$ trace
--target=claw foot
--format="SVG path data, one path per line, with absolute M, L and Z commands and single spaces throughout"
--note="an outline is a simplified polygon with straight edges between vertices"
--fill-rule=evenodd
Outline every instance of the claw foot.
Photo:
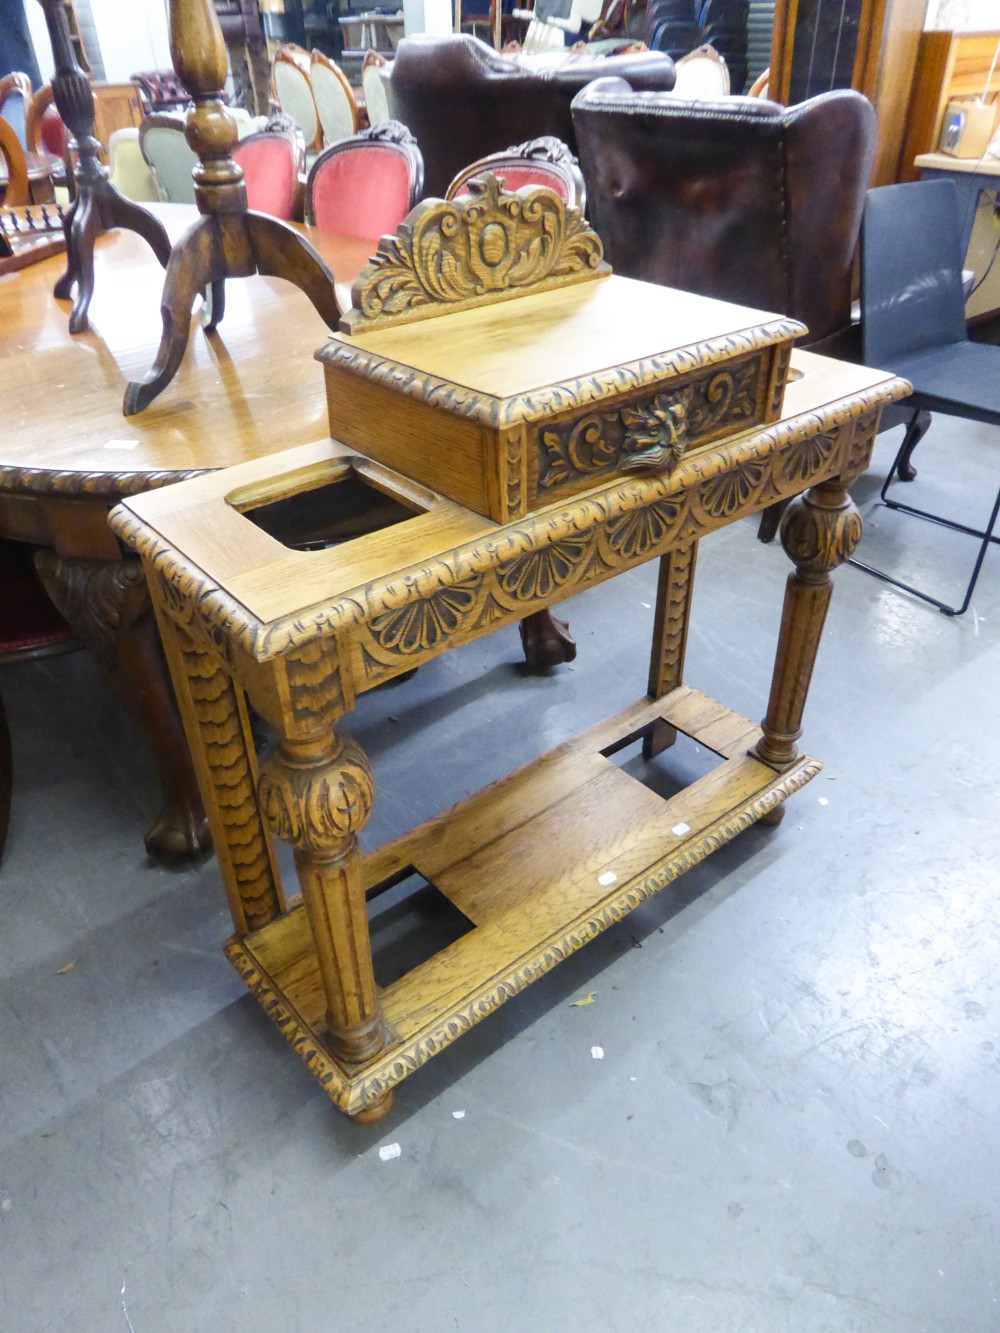
M 577 652 L 577 646 L 569 631 L 568 623 L 555 618 L 548 609 L 528 615 L 520 623 L 519 628 L 526 663 L 531 670 L 542 671 L 574 660 Z
M 149 857 L 168 865 L 182 865 L 199 859 L 211 850 L 212 842 L 207 819 L 200 807 L 193 809 L 189 806 L 179 807 L 168 802 L 144 836 L 144 844 Z

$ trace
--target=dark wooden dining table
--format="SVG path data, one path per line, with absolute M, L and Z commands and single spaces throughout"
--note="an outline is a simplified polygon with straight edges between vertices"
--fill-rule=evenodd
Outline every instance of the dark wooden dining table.
M 313 356 L 329 332 L 306 296 L 291 283 L 257 276 L 228 282 L 225 319 L 210 337 L 194 324 L 184 361 L 173 383 L 147 411 L 126 420 L 121 413 L 125 385 L 145 372 L 160 341 L 163 271 L 144 242 L 133 232 L 113 231 L 98 240 L 95 251 L 95 289 L 88 333 L 70 337 L 66 306 L 51 295 L 66 261 L 59 255 L 0 279 L 0 352 L 4 365 L 3 426 L 0 432 L 0 535 L 37 545 L 37 565 L 50 594 L 138 720 L 153 753 L 163 784 L 163 806 L 146 835 L 146 848 L 156 858 L 177 861 L 199 855 L 209 844 L 208 830 L 138 561 L 124 552 L 106 524 L 107 513 L 122 497 L 328 436 L 323 375 Z M 331 267 L 343 309 L 352 280 L 376 247 L 376 241 L 301 228 Z M 151 205 L 175 240 L 198 215 L 191 205 Z

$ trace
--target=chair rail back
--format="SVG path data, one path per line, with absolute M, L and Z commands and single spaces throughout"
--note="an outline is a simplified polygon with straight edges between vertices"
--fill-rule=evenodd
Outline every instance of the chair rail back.
M 554 136 L 543 136 L 498 153 L 491 154 L 464 168 L 449 185 L 445 197 L 450 201 L 469 192 L 469 183 L 487 174 L 498 176 L 508 192 L 527 186 L 545 186 L 554 190 L 566 204 L 584 213 L 586 206 L 586 191 L 583 177 L 575 158 L 567 146 Z
M 420 198 L 423 185 L 423 163 L 417 144 L 404 125 L 390 121 L 331 146 L 319 155 L 310 169 L 306 189 L 306 222 L 321 228 L 365 238 L 393 232 Z

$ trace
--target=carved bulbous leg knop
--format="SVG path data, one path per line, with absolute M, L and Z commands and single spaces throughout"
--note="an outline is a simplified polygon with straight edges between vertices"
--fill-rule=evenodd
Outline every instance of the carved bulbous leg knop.
M 788 767 L 797 758 L 796 742 L 801 734 L 801 722 L 820 638 L 832 590 L 831 571 L 846 560 L 855 550 L 862 532 L 861 516 L 838 478 L 815 486 L 791 503 L 782 520 L 781 542 L 796 569 L 788 576 L 770 697 L 755 755 L 776 770 Z
M 325 728 L 304 738 L 284 738 L 277 751 L 263 763 L 260 779 L 261 808 L 274 834 L 292 845 L 327 1002 L 327 1018 L 331 1051 L 345 1061 L 360 1062 L 376 1054 L 385 1044 L 385 1032 L 374 979 L 365 900 L 356 835 L 370 815 L 375 783 L 365 754 L 353 740 Z

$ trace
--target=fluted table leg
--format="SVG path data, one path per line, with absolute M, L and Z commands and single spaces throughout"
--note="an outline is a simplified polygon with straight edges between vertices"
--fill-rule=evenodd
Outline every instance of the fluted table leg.
M 784 515 L 781 528 L 781 543 L 796 569 L 788 576 L 770 697 L 762 728 L 763 734 L 755 750 L 757 758 L 779 771 L 791 765 L 799 755 L 796 743 L 802 733 L 801 721 L 832 589 L 831 572 L 851 555 L 860 540 L 862 527 L 860 515 L 839 478 L 819 484 L 795 499 Z M 777 823 L 784 809 L 781 805 L 761 822 Z
M 374 977 L 364 891 L 361 879 L 357 833 L 368 819 L 374 795 L 374 781 L 366 756 L 354 740 L 323 727 L 303 738 L 284 737 L 278 749 L 262 766 L 260 785 L 261 808 L 274 834 L 291 844 L 326 998 L 328 1040 L 331 1052 L 346 1063 L 360 1063 L 381 1051 L 387 1039 Z M 361 1114 L 372 1120 L 389 1109 L 391 1093 Z

